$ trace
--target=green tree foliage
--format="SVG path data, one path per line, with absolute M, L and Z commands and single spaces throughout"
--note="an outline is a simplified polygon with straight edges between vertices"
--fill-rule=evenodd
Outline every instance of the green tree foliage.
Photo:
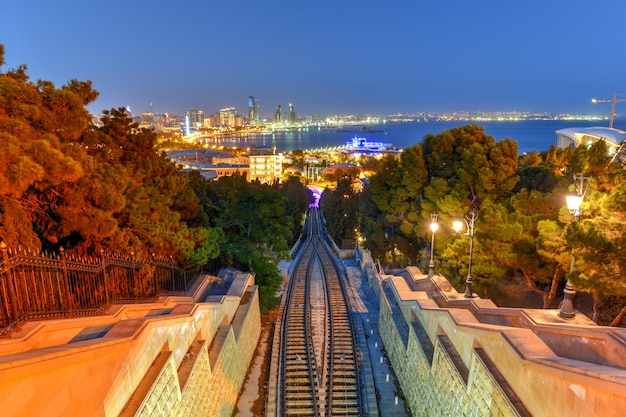
M 380 232 L 397 222 L 401 236 L 412 233 L 427 237 L 430 212 L 438 213 L 440 226 L 436 241 L 436 269 L 450 280 L 458 289 L 462 289 L 467 272 L 469 235 L 453 235 L 450 226 L 451 221 L 467 213 L 470 207 L 479 210 L 475 226 L 472 275 L 475 289 L 481 294 L 489 294 L 499 281 L 521 277 L 531 290 L 541 297 L 544 308 L 555 307 L 566 276 L 574 282 L 578 290 L 591 292 L 596 303 L 594 319 L 599 320 L 599 302 L 622 303 L 610 309 L 614 324 L 620 323 L 626 315 L 626 293 L 623 273 L 624 269 L 625 193 L 623 186 L 626 175 L 622 165 L 610 161 L 605 143 L 600 141 L 590 145 L 560 149 L 554 146 L 545 152 L 534 152 L 517 157 L 517 146 L 510 138 L 497 143 L 475 124 L 425 137 L 421 148 L 426 170 L 419 164 L 413 164 L 411 171 L 417 174 L 414 181 L 404 181 L 406 161 L 390 156 L 384 158 L 376 175 L 371 178 L 371 197 L 379 211 L 369 210 L 363 201 L 358 204 L 365 214 L 360 217 L 361 229 L 367 231 L 371 248 L 381 251 L 384 245 Z M 593 177 L 591 191 L 585 195 L 583 220 L 575 223 L 565 207 L 565 196 L 573 187 L 573 177 Z M 569 273 L 573 253 L 576 260 L 574 271 Z M 421 228 L 413 221 L 417 218 L 423 218 Z M 406 246 L 398 245 L 397 249 L 406 250 Z M 365 192 L 361 199 L 371 198 Z
M 518 192 L 525 189 L 530 191 L 535 190 L 544 193 L 551 192 L 558 184 L 559 177 L 550 169 L 546 165 L 532 166 L 526 165 L 518 167 L 517 174 L 520 179 L 513 191 Z
M 398 158 L 388 155 L 383 158 L 378 171 L 371 179 L 372 196 L 379 208 L 386 216 L 386 223 L 396 228 L 400 233 L 414 242 L 420 233 L 421 226 L 420 207 L 420 196 L 428 181 L 428 173 L 422 153 L 422 149 L 419 145 L 415 145 L 403 151 Z
M 124 190 L 119 195 L 120 205 L 113 215 L 118 226 L 114 234 L 101 237 L 108 249 L 118 250 L 130 246 L 136 254 L 148 256 L 152 254 L 170 256 L 190 267 L 203 265 L 218 254 L 218 233 L 197 220 L 202 212 L 198 199 L 191 187 L 189 176 L 181 172 L 164 154 L 159 152 L 156 145 L 156 135 L 148 129 L 139 129 L 123 108 L 104 112 L 103 126 L 84 135 L 81 144 L 93 158 L 110 168 L 107 172 L 109 178 L 106 193 L 111 195 L 113 189 Z
M 372 195 L 371 186 L 366 185 L 358 195 L 357 212 L 357 224 L 361 234 L 366 238 L 366 246 L 372 253 L 373 259 L 379 259 L 383 257 L 389 246 L 384 234 L 386 228 L 385 217 L 374 201 Z
M 349 177 L 343 177 L 338 181 L 335 190 L 329 188 L 325 189 L 320 200 L 320 207 L 324 215 L 328 231 L 333 240 L 340 245 L 343 239 L 355 239 L 358 226 L 356 213 L 357 209 L 358 197 L 352 187 L 352 183 Z
M 89 124 L 90 117 L 83 105 L 97 96 L 89 83 L 72 82 L 58 90 L 49 82 L 40 81 L 36 84 L 30 82 L 26 72 L 26 65 L 16 69 L 0 74 L 0 145 L 4 151 L 0 154 L 0 233 L 7 244 L 15 246 L 20 245 L 36 249 L 41 248 L 45 240 L 52 237 L 48 232 L 59 222 L 56 214 L 49 212 L 49 196 L 55 196 L 66 187 L 79 181 L 86 173 L 81 163 L 82 155 L 70 151 L 72 141 L 77 139 Z
M 244 176 L 235 175 L 230 177 L 223 177 L 214 183 L 207 184 L 209 200 L 205 206 L 213 225 L 223 232 L 224 241 L 220 248 L 220 263 L 225 266 L 231 265 L 241 270 L 248 270 L 255 273 L 256 281 L 260 288 L 260 296 L 263 309 L 277 305 L 279 301 L 275 295 L 282 282 L 282 276 L 278 268 L 278 261 L 288 259 L 290 244 L 293 240 L 293 218 L 299 218 L 301 214 L 286 215 L 286 209 L 289 199 L 282 194 L 283 190 L 279 186 L 247 182 Z M 289 184 L 290 189 L 295 188 L 294 184 Z
M 563 149 L 557 147 L 553 145 L 549 149 L 543 156 L 543 164 L 550 169 L 557 175 L 562 175 L 563 171 L 568 164 L 568 162 L 572 157 L 574 153 L 574 149 L 572 147 L 568 147 Z
M 455 128 L 436 135 L 426 135 L 422 145 L 429 181 L 423 190 L 422 211 L 421 215 L 422 219 L 429 219 L 430 213 L 438 213 L 441 226 L 439 236 L 452 236 L 451 223 L 456 218 L 462 217 L 471 209 L 478 209 L 479 216 L 475 224 L 475 237 L 474 253 L 476 253 L 472 275 L 475 276 L 476 288 L 480 289 L 482 279 L 485 286 L 494 279 L 493 275 L 501 273 L 501 268 L 496 268 L 494 264 L 488 261 L 482 262 L 481 249 L 482 202 L 488 200 L 496 204 L 502 204 L 510 194 L 519 179 L 516 174 L 517 162 L 517 145 L 510 138 L 496 143 L 494 138 L 485 134 L 484 129 L 474 124 Z M 459 259 L 466 259 L 468 239 L 457 239 L 446 252 L 442 252 L 444 257 L 457 257 L 441 263 L 442 271 L 447 271 L 461 277 Z M 428 233 L 428 229 L 422 225 L 421 231 L 424 236 Z M 449 243 L 445 238 L 439 240 L 439 245 Z
M 541 297 L 544 309 L 553 307 L 558 287 L 569 265 L 569 254 L 566 248 L 564 236 L 565 224 L 558 220 L 562 203 L 549 194 L 542 194 L 535 190 L 531 191 L 523 190 L 520 194 L 513 196 L 511 201 L 512 211 L 503 205 L 484 204 L 481 230 L 484 234 L 484 248 L 483 261 L 509 269 L 515 273 L 521 274 L 530 289 Z M 497 276 L 490 276 L 492 282 L 506 275 L 501 270 Z
M 295 243 L 295 238 L 299 235 L 304 224 L 304 215 L 310 205 L 313 201 L 311 191 L 303 185 L 299 178 L 295 177 L 291 177 L 281 184 L 276 184 L 273 186 L 279 190 L 277 191 L 285 197 L 285 215 L 291 218 L 290 223 L 292 227 L 291 233 L 293 238 L 289 241 L 290 246 Z
M 571 222 L 567 230 L 567 239 L 569 246 L 576 261 L 574 271 L 567 276 L 575 284 L 577 289 L 591 292 L 595 297 L 594 320 L 615 325 L 621 324 L 626 311 L 626 264 L 626 183 L 623 171 L 613 180 L 620 183 L 608 192 L 602 193 L 595 191 L 588 196 L 589 203 L 585 204 L 581 220 Z M 598 303 L 601 295 L 611 297 L 622 305 L 617 314 L 613 311 L 614 317 L 608 317 L 601 312 Z
M 419 247 L 423 247 L 430 234 L 427 226 L 431 213 L 438 213 L 443 229 L 450 231 L 448 224 L 456 217 L 462 216 L 471 208 L 479 208 L 482 201 L 486 199 L 496 202 L 506 202 L 519 178 L 516 174 L 517 164 L 517 143 L 508 139 L 496 143 L 494 138 L 484 133 L 484 129 L 472 124 L 442 132 L 437 135 L 427 135 L 421 145 L 416 145 L 404 151 L 398 159 L 390 155 L 384 158 L 378 171 L 371 179 L 372 197 L 385 217 L 386 224 L 399 230 L 397 246 L 417 252 Z
M 101 250 L 134 253 L 138 256 L 170 256 L 190 266 L 201 266 L 218 253 L 217 233 L 200 220 L 203 214 L 186 174 L 182 173 L 157 150 L 154 133 L 137 127 L 123 109 L 105 111 L 102 128 L 91 126 L 91 117 L 85 106 L 98 97 L 90 83 L 73 80 L 58 89 L 49 81 L 31 82 L 26 73 L 26 66 L 16 69 L 0 74 L 0 141 L 3 151 L 0 155 L 0 236 L 8 245 L 57 250 L 60 246 L 77 253 L 97 253 Z
M 516 142 L 508 138 L 496 143 L 494 138 L 485 134 L 484 129 L 473 124 L 455 128 L 437 135 L 427 135 L 423 141 L 424 156 L 430 178 L 438 178 L 447 181 L 450 193 L 454 196 L 464 196 L 465 206 L 479 207 L 482 200 L 488 198 L 495 202 L 506 200 L 515 186 L 519 178 L 516 174 L 518 154 Z

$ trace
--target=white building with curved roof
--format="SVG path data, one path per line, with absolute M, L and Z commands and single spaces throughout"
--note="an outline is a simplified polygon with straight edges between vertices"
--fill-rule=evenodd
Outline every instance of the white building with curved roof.
M 578 147 L 582 144 L 588 146 L 600 140 L 604 140 L 608 146 L 608 155 L 615 155 L 626 138 L 626 131 L 614 128 L 602 127 L 590 127 L 588 128 L 569 128 L 561 129 L 556 131 L 557 139 L 557 146 L 561 148 L 566 148 L 570 146 Z

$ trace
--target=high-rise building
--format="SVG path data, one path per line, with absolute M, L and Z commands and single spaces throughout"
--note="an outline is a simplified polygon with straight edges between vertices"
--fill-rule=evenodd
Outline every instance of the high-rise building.
M 185 116 L 188 116 L 189 122 L 191 128 L 198 128 L 203 127 L 204 123 L 204 113 L 202 110 L 190 109 L 189 111 L 185 113 Z
M 289 117 L 288 121 L 290 125 L 294 125 L 295 124 L 297 119 L 295 111 L 292 103 L 289 103 Z
M 258 101 L 255 100 L 254 96 L 249 96 L 248 105 L 248 123 L 251 125 L 259 125 L 260 123 L 259 106 Z
M 152 112 L 142 112 L 141 117 L 141 123 L 144 124 L 149 124 L 153 123 L 153 116 Z
M 220 125 L 222 126 L 233 127 L 236 125 L 236 109 L 233 107 L 227 107 L 229 108 L 224 108 L 220 109 L 219 113 L 220 117 Z
M 277 123 L 282 123 L 282 108 L 280 104 L 281 103 L 279 103 L 276 108 L 274 119 L 274 122 Z

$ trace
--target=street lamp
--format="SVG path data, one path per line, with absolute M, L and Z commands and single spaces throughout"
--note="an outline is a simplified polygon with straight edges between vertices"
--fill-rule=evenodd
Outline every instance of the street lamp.
M 438 229 L 439 226 L 437 222 L 438 215 L 432 212 L 431 217 L 430 229 L 432 233 L 431 247 L 429 268 L 428 277 L 432 278 L 434 271 L 434 249 L 435 233 Z
M 472 261 L 473 249 L 474 227 L 475 221 L 477 217 L 477 213 L 475 209 L 471 209 L 468 215 L 464 217 L 463 221 L 458 220 L 453 222 L 453 228 L 458 234 L 463 228 L 463 223 L 465 223 L 467 230 L 465 234 L 470 236 L 469 258 L 468 267 L 468 272 L 465 283 L 466 283 L 464 297 L 469 298 L 473 298 L 472 285 L 472 277 L 471 273 Z
M 392 226 L 391 231 L 391 253 L 392 269 L 395 269 L 395 263 L 396 265 L 395 258 L 395 226 Z M 389 236 L 388 232 L 386 231 L 384 232 L 385 240 L 388 240 Z
M 568 210 L 575 217 L 575 221 L 579 221 L 581 214 L 581 205 L 588 188 L 590 177 L 584 177 L 584 173 L 579 176 L 574 175 L 575 185 L 575 193 L 566 195 L 566 202 Z M 567 319 L 571 319 L 575 317 L 575 313 L 574 309 L 573 300 L 576 294 L 576 289 L 568 278 L 564 290 L 564 295 L 558 315 L 562 318 Z M 575 263 L 575 258 L 572 252 L 570 264 L 570 273 L 573 271 Z

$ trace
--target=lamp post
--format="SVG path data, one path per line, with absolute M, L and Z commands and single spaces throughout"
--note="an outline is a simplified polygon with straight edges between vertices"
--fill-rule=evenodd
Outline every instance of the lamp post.
M 430 259 L 428 277 L 432 278 L 434 271 L 434 251 L 435 233 L 438 229 L 439 226 L 437 222 L 438 215 L 432 212 L 431 217 L 430 229 L 432 233 Z
M 384 236 L 385 249 L 384 252 L 384 261 L 386 264 L 386 255 L 387 249 L 389 246 L 389 235 L 387 231 L 385 229 Z
M 575 217 L 575 221 L 579 221 L 581 214 L 581 205 L 587 190 L 590 178 L 592 177 L 584 177 L 584 173 L 579 176 L 574 175 L 575 185 L 575 194 L 568 194 L 566 197 L 566 202 L 568 210 Z M 575 312 L 573 302 L 573 300 L 576 294 L 576 289 L 568 278 L 564 290 L 564 295 L 558 315 L 562 318 L 567 319 L 571 319 L 575 317 Z M 575 263 L 575 258 L 572 252 L 570 264 L 570 273 L 573 271 Z
M 395 269 L 395 263 L 396 265 L 395 258 L 395 226 L 392 226 L 391 231 L 391 255 L 392 269 Z M 389 236 L 388 232 L 386 231 L 385 230 L 384 235 L 386 240 L 388 240 Z
M 469 298 L 473 298 L 472 285 L 472 277 L 471 273 L 472 261 L 473 250 L 474 228 L 475 221 L 477 217 L 477 213 L 475 209 L 471 209 L 468 215 L 464 217 L 463 221 L 455 221 L 453 224 L 453 228 L 458 234 L 463 228 L 463 224 L 464 222 L 468 230 L 465 234 L 470 236 L 469 258 L 468 267 L 468 272 L 465 283 L 466 283 L 464 297 Z

